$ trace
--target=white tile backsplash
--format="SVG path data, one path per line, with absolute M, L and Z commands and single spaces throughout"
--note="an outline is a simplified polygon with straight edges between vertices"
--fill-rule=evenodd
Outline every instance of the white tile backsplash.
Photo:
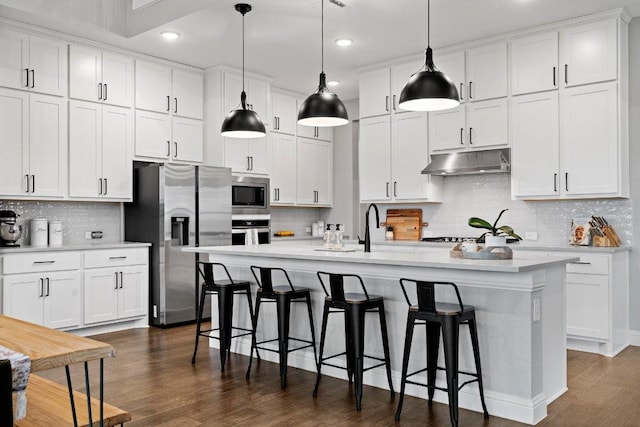
M 311 208 L 283 207 L 271 206 L 271 225 L 272 233 L 278 231 L 290 230 L 294 232 L 296 236 L 311 236 L 311 232 L 306 232 L 305 227 L 311 227 L 312 223 L 323 219 L 324 221 L 330 210 L 325 208 Z
M 85 239 L 85 231 L 103 231 L 103 237 L 99 240 L 92 240 L 106 243 L 117 242 L 121 241 L 121 204 L 103 202 L 99 203 L 91 202 L 49 201 L 28 201 L 0 200 L 0 210 L 12 210 L 19 214 L 18 223 L 23 225 L 23 237 L 19 243 L 24 244 L 29 244 L 29 220 L 35 218 L 44 218 L 50 220 L 62 220 L 63 236 L 63 244 L 78 244 L 90 242 Z

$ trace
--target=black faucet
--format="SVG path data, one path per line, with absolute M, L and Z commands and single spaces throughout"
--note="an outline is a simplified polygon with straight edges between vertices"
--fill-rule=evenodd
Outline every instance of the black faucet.
M 376 228 L 380 228 L 379 212 L 376 203 L 371 203 L 368 207 L 365 214 L 365 237 L 364 241 L 359 239 L 359 244 L 364 244 L 364 252 L 371 252 L 370 232 L 369 221 L 369 213 L 372 207 L 374 208 L 376 216 Z

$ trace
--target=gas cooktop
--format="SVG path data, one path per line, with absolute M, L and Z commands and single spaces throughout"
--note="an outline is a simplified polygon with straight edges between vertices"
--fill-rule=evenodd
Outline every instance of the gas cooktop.
M 453 243 L 462 242 L 467 239 L 475 240 L 479 243 L 484 243 L 484 238 L 481 242 L 477 237 L 456 237 L 447 236 L 443 237 L 425 237 L 420 240 L 426 242 L 451 242 Z M 508 244 L 517 242 L 517 239 L 509 237 L 506 240 Z

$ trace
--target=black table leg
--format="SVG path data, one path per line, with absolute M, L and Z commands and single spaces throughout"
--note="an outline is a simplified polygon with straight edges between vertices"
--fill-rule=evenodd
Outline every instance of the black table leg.
M 75 404 L 71 379 L 69 367 L 68 365 L 65 365 L 65 368 L 68 388 L 71 407 L 74 424 L 74 427 L 78 427 L 77 417 L 76 413 Z

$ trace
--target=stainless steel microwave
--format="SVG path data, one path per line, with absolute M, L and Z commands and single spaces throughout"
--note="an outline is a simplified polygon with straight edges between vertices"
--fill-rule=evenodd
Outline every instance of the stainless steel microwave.
M 269 213 L 270 209 L 269 194 L 270 196 L 269 178 L 263 178 L 247 176 L 232 176 L 232 214 L 248 214 Z

